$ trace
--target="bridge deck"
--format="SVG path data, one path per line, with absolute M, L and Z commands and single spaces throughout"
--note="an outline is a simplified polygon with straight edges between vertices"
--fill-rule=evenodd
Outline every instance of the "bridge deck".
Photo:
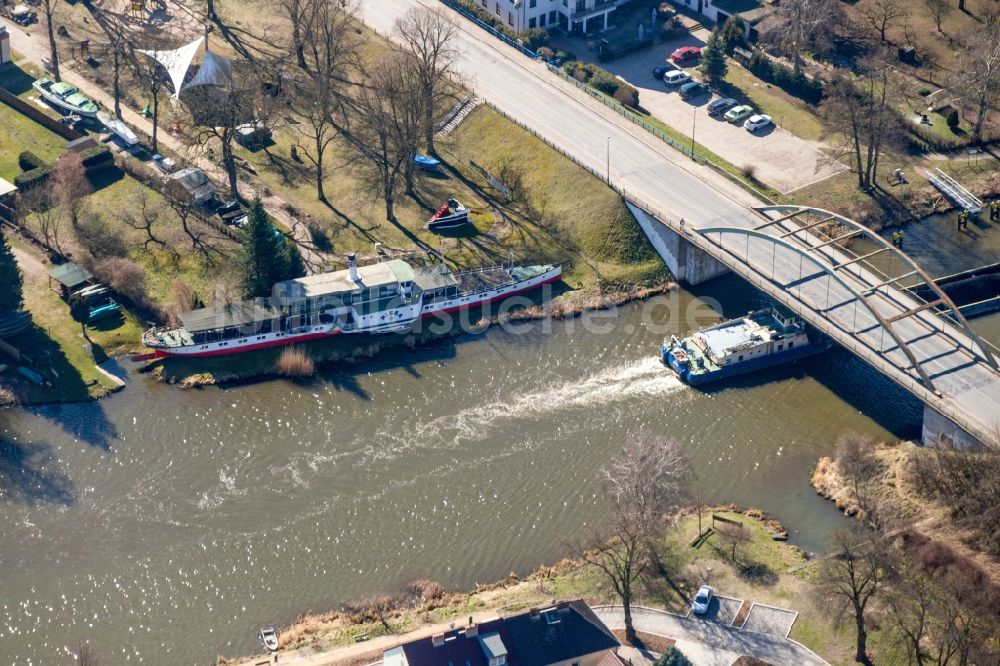
M 928 181 L 960 207 L 971 215 L 981 214 L 984 203 L 953 178 L 937 167 L 934 172 L 927 175 Z
M 700 228 L 734 226 L 751 229 L 763 222 L 750 208 L 762 203 L 708 168 L 696 164 L 666 144 L 547 70 L 544 64 L 531 61 L 449 10 L 442 10 L 458 25 L 454 45 L 461 55 L 456 67 L 476 94 L 602 178 L 610 165 L 610 182 L 628 198 L 677 232 L 682 216 L 686 222 L 685 236 L 771 295 L 783 302 L 939 411 L 983 439 L 994 439 L 1000 414 L 1000 377 L 970 352 L 971 341 L 949 321 L 929 309 L 895 324 L 941 392 L 940 398 L 921 383 L 903 352 L 893 348 L 871 314 L 854 313 L 854 303 L 833 307 L 847 298 L 848 290 L 839 292 L 820 275 L 798 282 L 798 258 L 781 250 L 771 257 L 771 242 L 752 241 L 750 262 L 739 259 L 746 254 L 748 240 L 724 237 L 722 248 L 696 231 Z M 380 0 L 375 9 L 362 5 L 366 20 L 390 35 L 394 20 L 419 3 L 415 0 Z M 871 298 L 881 314 L 892 317 L 920 304 L 914 297 L 888 285 Z M 856 284 L 875 285 L 883 281 L 859 264 L 837 272 Z M 790 237 L 797 245 L 823 243 L 820 236 L 807 233 Z M 837 261 L 835 246 L 830 245 L 825 262 Z M 781 225 L 769 233 L 779 234 Z

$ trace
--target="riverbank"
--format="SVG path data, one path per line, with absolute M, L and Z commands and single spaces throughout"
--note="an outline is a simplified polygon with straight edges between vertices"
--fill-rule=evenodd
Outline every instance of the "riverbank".
M 980 546 L 975 531 L 957 524 L 947 503 L 930 497 L 927 491 L 922 489 L 917 466 L 930 462 L 937 454 L 933 449 L 917 445 L 911 442 L 883 442 L 875 445 L 872 451 L 873 464 L 871 473 L 860 480 L 860 490 L 856 490 L 854 480 L 846 477 L 837 461 L 831 457 L 820 458 L 811 476 L 810 482 L 820 496 L 833 502 L 845 514 L 863 522 L 866 518 L 865 505 L 881 502 L 889 504 L 897 520 L 909 530 L 946 547 L 975 562 L 995 583 L 1000 584 L 1000 559 Z
M 591 604 L 614 603 L 616 598 L 596 569 L 568 557 L 519 577 L 514 571 L 503 580 L 464 591 L 447 590 L 430 580 L 415 581 L 397 594 L 375 594 L 345 603 L 339 610 L 306 613 L 279 631 L 282 663 L 308 654 L 310 664 L 363 664 L 379 659 L 384 649 L 454 622 L 500 614 L 512 614 L 558 599 L 582 598 Z M 639 582 L 640 592 L 635 602 L 686 613 L 690 596 L 704 582 L 715 586 L 719 594 L 787 607 L 791 605 L 800 613 L 790 636 L 822 654 L 837 651 L 836 636 L 821 608 L 805 593 L 809 588 L 810 567 L 805 554 L 795 545 L 779 539 L 788 530 L 761 511 L 727 505 L 703 510 L 701 521 L 705 527 L 711 524 L 711 514 L 741 523 L 750 533 L 749 541 L 738 548 L 735 562 L 730 557 L 730 548 L 711 528 L 706 538 L 698 541 L 699 520 L 695 511 L 686 510 L 664 540 L 662 555 L 668 577 L 647 571 Z M 241 660 L 219 657 L 218 665 L 242 664 Z

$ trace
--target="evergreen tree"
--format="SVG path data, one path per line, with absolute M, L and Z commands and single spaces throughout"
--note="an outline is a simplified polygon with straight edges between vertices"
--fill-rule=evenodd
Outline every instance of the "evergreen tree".
M 23 304 L 23 283 L 22 276 L 12 251 L 4 235 L 0 231 L 0 286 L 0 314 L 20 310 Z
M 243 232 L 242 245 L 238 260 L 244 291 L 248 297 L 268 296 L 274 283 L 301 276 L 305 273 L 302 260 L 296 249 L 290 246 L 288 240 L 271 223 L 259 198 L 253 201 L 248 212 L 248 222 Z
M 728 67 L 725 57 L 725 53 L 719 31 L 717 27 L 712 33 L 707 43 L 702 51 L 702 59 L 699 69 L 709 80 L 713 85 L 718 83 L 725 77 Z
M 724 22 L 720 35 L 724 49 L 727 54 L 732 54 L 735 48 L 746 46 L 745 27 L 741 18 L 737 16 L 732 16 Z

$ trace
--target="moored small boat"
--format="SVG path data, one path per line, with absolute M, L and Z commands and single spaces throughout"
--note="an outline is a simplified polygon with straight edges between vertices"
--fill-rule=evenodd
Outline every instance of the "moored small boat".
M 458 228 L 468 223 L 469 219 L 470 210 L 464 206 L 456 199 L 450 198 L 447 204 L 438 209 L 428 222 L 428 228 L 432 231 L 438 231 Z
M 92 100 L 81 93 L 73 86 L 65 82 L 55 82 L 45 78 L 41 78 L 33 82 L 32 86 L 44 100 L 62 110 L 88 118 L 96 118 L 99 108 Z
M 264 647 L 270 652 L 277 652 L 279 645 L 277 635 L 273 627 L 263 627 L 258 632 L 258 637 Z
M 97 119 L 103 124 L 108 131 L 120 139 L 126 146 L 131 147 L 139 144 L 139 138 L 132 129 L 128 127 L 125 123 L 111 114 L 104 111 L 98 111 L 96 115 Z

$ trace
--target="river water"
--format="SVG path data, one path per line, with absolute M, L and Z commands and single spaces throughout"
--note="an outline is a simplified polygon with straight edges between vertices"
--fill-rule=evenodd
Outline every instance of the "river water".
M 679 333 L 719 318 L 705 306 L 691 316 L 676 316 L 706 299 L 716 299 L 730 316 L 762 303 L 754 292 L 730 276 L 695 293 L 675 292 L 670 309 L 637 304 L 621 308 L 609 332 L 586 331 L 581 321 L 531 324 L 518 333 L 496 327 L 423 349 L 390 351 L 359 367 L 331 370 L 307 386 L 275 381 L 224 389 L 180 390 L 134 375 L 124 391 L 100 403 L 0 412 L 0 518 L 5 526 L 0 537 L 0 662 L 46 666 L 63 663 L 68 648 L 88 638 L 108 663 L 211 664 L 217 654 L 238 655 L 254 651 L 256 627 L 289 622 L 299 611 L 327 609 L 354 595 L 396 589 L 419 577 L 462 588 L 531 569 L 564 556 L 564 541 L 600 513 L 596 472 L 629 434 L 648 429 L 681 440 L 712 499 L 762 507 L 793 529 L 793 541 L 809 550 L 823 550 L 830 533 L 844 520 L 829 503 L 819 500 L 808 484 L 808 469 L 849 428 L 884 437 L 917 435 L 922 411 L 915 401 L 845 352 L 833 351 L 799 365 L 705 392 L 683 386 L 659 365 L 656 355 L 664 330 Z

